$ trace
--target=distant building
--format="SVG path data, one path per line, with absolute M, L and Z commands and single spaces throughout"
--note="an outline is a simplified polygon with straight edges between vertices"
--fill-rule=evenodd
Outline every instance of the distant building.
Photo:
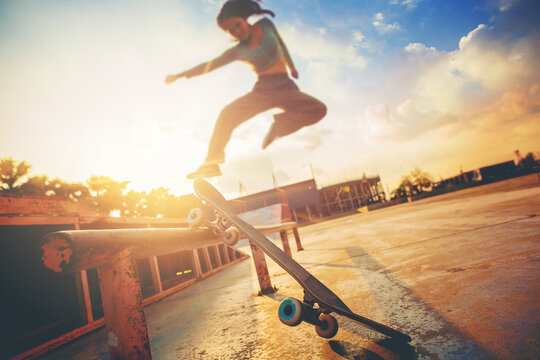
M 460 174 L 453 177 L 442 180 L 433 184 L 433 191 L 436 191 L 440 189 L 444 189 L 449 188 L 453 186 L 465 186 L 480 182 L 482 180 L 482 176 L 480 170 L 478 169 L 470 171 L 466 172 L 463 172 Z
M 513 160 L 508 161 L 500 163 L 489 166 L 483 167 L 479 169 L 482 177 L 482 182 L 486 183 L 503 180 L 516 176 L 516 168 Z
M 291 219 L 299 223 L 312 221 L 316 219 L 357 210 L 362 207 L 385 202 L 386 196 L 378 176 L 369 178 L 365 176 L 360 179 L 332 185 L 318 189 L 316 182 L 312 179 L 241 197 L 232 200 L 236 211 L 240 213 L 276 204 L 287 204 L 291 214 Z
M 458 175 L 448 178 L 442 180 L 433 184 L 433 195 L 450 190 L 489 183 L 502 180 L 521 175 L 517 170 L 513 160 L 495 164 L 466 172 L 462 172 Z
M 324 187 L 319 191 L 322 203 L 324 216 L 330 216 L 341 213 L 353 211 L 363 207 L 386 202 L 386 195 L 382 186 L 381 181 L 379 176 L 369 177 L 364 176 L 362 179 L 355 180 L 329 186 Z
M 287 204 L 290 212 L 290 219 L 297 222 L 301 222 L 314 217 L 322 217 L 322 207 L 315 180 L 311 179 L 297 183 L 280 187 L 249 195 L 237 198 L 232 200 L 235 210 L 239 213 L 246 212 L 276 204 Z

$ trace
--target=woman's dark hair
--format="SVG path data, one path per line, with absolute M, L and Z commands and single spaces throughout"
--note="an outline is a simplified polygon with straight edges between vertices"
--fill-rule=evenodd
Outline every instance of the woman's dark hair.
M 268 14 L 274 17 L 275 15 L 271 10 L 262 9 L 259 3 L 259 0 L 227 0 L 223 5 L 217 17 L 217 22 L 220 27 L 224 27 L 222 25 L 223 21 L 233 17 L 238 17 L 246 19 L 252 15 L 264 14 Z

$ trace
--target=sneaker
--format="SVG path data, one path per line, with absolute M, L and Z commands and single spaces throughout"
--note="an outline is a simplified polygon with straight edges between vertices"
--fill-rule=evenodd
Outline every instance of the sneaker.
M 279 137 L 276 133 L 275 130 L 275 121 L 271 126 L 264 138 L 263 141 L 262 145 L 262 149 L 264 149 L 268 147 L 271 143 Z
M 216 164 L 202 164 L 196 171 L 189 174 L 187 176 L 188 179 L 197 179 L 204 178 L 221 176 L 221 172 L 219 166 Z

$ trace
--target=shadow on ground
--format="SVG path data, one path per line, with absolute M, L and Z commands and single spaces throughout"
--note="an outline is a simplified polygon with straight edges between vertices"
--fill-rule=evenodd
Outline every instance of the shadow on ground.
M 414 348 L 408 343 L 398 340 L 384 337 L 384 338 L 371 343 L 371 339 L 365 338 L 361 333 L 355 332 L 362 340 L 361 342 L 367 342 L 374 345 L 378 348 L 384 348 L 386 353 L 390 352 L 393 355 L 390 357 L 400 359 L 413 360 L 418 358 Z M 337 354 L 347 359 L 360 360 L 358 359 L 372 360 L 385 359 L 382 356 L 358 344 L 344 341 L 331 340 L 328 342 L 331 349 Z M 287 296 L 277 292 L 276 293 L 264 295 L 264 296 L 277 302 L 281 302 L 287 298 Z M 353 322 L 347 319 L 347 320 L 339 322 L 340 326 L 347 322 Z
M 348 254 L 360 273 L 371 295 L 377 302 L 379 307 L 392 322 L 396 328 L 412 337 L 411 345 L 399 343 L 387 338 L 375 342 L 376 344 L 405 359 L 427 358 L 431 359 L 446 358 L 486 359 L 495 357 L 488 350 L 463 333 L 411 290 L 396 277 L 391 271 L 360 247 L 356 246 L 347 249 Z M 368 360 L 373 357 L 364 357 Z

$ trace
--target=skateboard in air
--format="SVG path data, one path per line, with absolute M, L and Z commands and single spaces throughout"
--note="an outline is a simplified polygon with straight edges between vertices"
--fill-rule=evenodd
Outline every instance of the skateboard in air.
M 346 306 L 340 298 L 304 268 L 251 225 L 247 223 L 237 216 L 227 201 L 219 191 L 205 180 L 197 179 L 194 183 L 195 194 L 204 202 L 206 208 L 200 209 L 193 209 L 188 216 L 188 221 L 191 226 L 206 226 L 214 229 L 215 233 L 223 237 L 226 244 L 232 246 L 236 244 L 241 234 L 246 237 L 294 278 L 304 290 L 304 297 L 303 301 L 293 298 L 288 298 L 282 301 L 278 310 L 278 315 L 281 322 L 289 326 L 297 326 L 303 321 L 313 325 L 318 335 L 325 338 L 333 338 L 338 332 L 338 322 L 331 314 L 332 312 L 342 315 L 386 336 L 407 342 L 412 341 L 409 336 L 397 330 L 354 313 Z

